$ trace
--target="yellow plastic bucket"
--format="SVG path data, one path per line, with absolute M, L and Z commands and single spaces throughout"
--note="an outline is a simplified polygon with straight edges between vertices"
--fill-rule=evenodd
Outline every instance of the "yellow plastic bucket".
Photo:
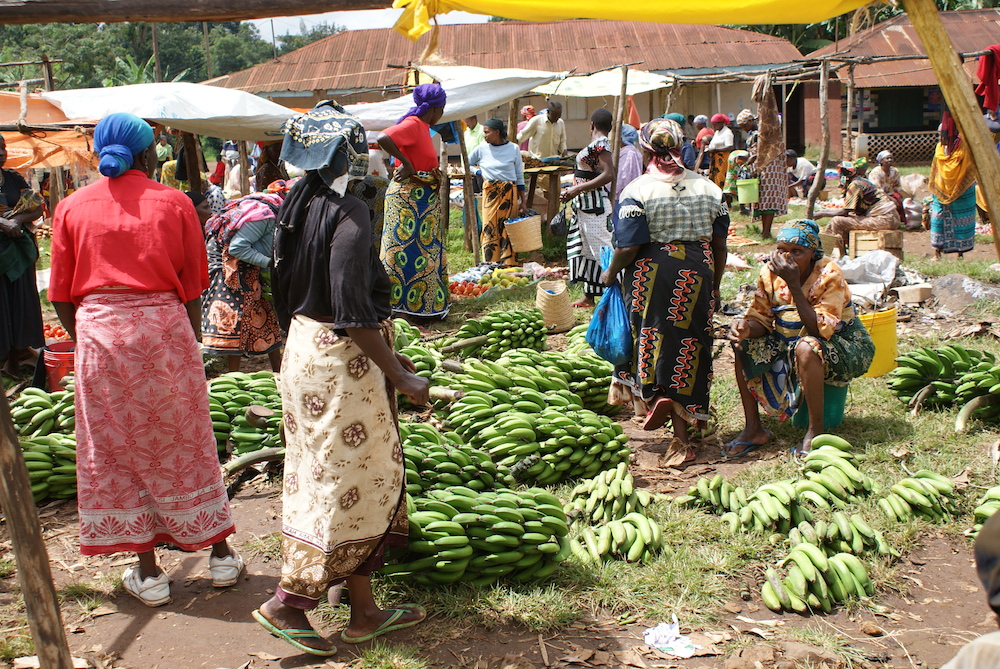
M 898 354 L 898 344 L 896 328 L 897 309 L 893 308 L 888 310 L 858 316 L 868 331 L 874 344 L 875 350 L 873 360 L 865 377 L 881 377 L 897 367 L 895 359 Z
M 751 179 L 737 179 L 736 182 L 738 202 L 741 204 L 756 204 L 759 200 L 759 180 L 755 178 Z

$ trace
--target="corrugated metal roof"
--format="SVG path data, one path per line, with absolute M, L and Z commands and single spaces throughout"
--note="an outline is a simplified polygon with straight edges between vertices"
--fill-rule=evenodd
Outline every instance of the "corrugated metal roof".
M 925 55 L 923 45 L 906 15 L 900 15 L 846 39 L 813 52 L 809 56 L 828 56 L 834 54 L 856 57 L 900 55 Z M 962 11 L 938 12 L 943 24 L 956 50 L 960 53 L 980 51 L 1000 41 L 1000 8 Z M 855 69 L 855 85 L 862 88 L 877 88 L 923 86 L 934 86 L 939 83 L 927 59 L 914 59 L 857 65 Z M 971 80 L 975 80 L 977 59 L 969 59 L 964 64 Z M 848 69 L 844 68 L 838 71 L 838 76 L 845 84 L 848 79 Z
M 622 21 L 576 20 L 546 23 L 508 22 L 441 26 L 438 53 L 444 64 L 564 71 L 574 68 L 583 73 L 620 64 L 643 61 L 639 69 L 665 71 L 700 65 L 720 67 L 787 63 L 801 56 L 789 41 L 759 33 L 719 27 Z M 400 85 L 405 75 L 401 70 L 388 68 L 389 64 L 404 65 L 419 58 L 428 37 L 415 44 L 390 29 L 343 31 L 263 64 L 204 83 L 258 93 L 294 91 L 375 89 Z

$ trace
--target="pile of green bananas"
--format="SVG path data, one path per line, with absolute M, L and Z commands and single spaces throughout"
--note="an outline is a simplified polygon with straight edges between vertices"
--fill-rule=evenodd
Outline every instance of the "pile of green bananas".
M 716 513 L 722 513 L 722 519 L 728 523 L 731 531 L 748 530 L 759 532 L 776 532 L 786 534 L 799 523 L 812 521 L 813 513 L 800 503 L 795 481 L 788 479 L 765 484 L 749 495 L 742 486 L 734 486 L 717 474 L 710 479 L 700 478 L 687 494 L 675 498 L 674 502 L 682 506 L 707 507 Z
M 419 329 L 401 318 L 393 319 L 394 329 L 394 346 L 395 350 L 400 351 L 419 342 L 421 338 Z
M 662 530 L 656 522 L 641 513 L 631 512 L 619 520 L 611 520 L 596 529 L 585 525 L 581 530 L 578 538 L 571 543 L 572 552 L 583 564 L 599 564 L 609 560 L 620 559 L 630 562 L 643 562 L 648 558 L 657 555 L 663 547 Z
M 467 357 L 461 364 L 461 370 L 449 376 L 435 377 L 437 385 L 445 385 L 464 392 L 472 391 L 489 392 L 495 390 L 529 389 L 538 392 L 554 391 L 570 395 L 571 391 L 569 387 L 570 375 L 559 370 L 547 368 L 539 368 L 533 365 L 506 365 L 488 360 Z M 578 398 L 574 398 L 574 403 L 580 403 Z
M 920 405 L 935 406 L 949 406 L 961 396 L 960 388 L 967 379 L 959 380 L 967 374 L 993 370 L 995 357 L 991 353 L 965 349 L 955 343 L 936 348 L 924 347 L 896 357 L 897 367 L 888 376 L 889 387 L 898 398 L 913 408 Z
M 396 579 L 429 585 L 466 582 L 476 586 L 489 586 L 503 577 L 522 583 L 548 578 L 572 552 L 565 515 L 557 498 L 541 489 L 476 491 L 464 486 L 454 486 L 446 490 L 430 490 L 424 498 L 408 499 L 410 534 L 408 551 L 401 563 L 384 566 L 380 573 Z
M 501 356 L 504 351 L 515 348 L 528 348 L 542 351 L 546 346 L 547 329 L 540 311 L 536 309 L 523 310 L 491 312 L 479 320 L 467 320 L 454 336 L 440 340 L 443 350 L 457 350 L 462 358 L 475 356 L 495 360 Z
M 406 469 L 406 491 L 415 497 L 430 489 L 446 489 L 452 486 L 461 485 L 476 491 L 493 490 L 498 486 L 509 487 L 515 483 L 507 467 L 495 464 L 486 453 L 462 443 L 460 439 L 451 441 L 430 424 L 401 421 L 399 425 Z
M 503 398 L 499 394 L 507 391 L 494 390 L 489 394 L 468 394 L 455 404 L 447 419 L 449 427 L 476 448 L 483 450 L 499 465 L 507 466 L 516 480 L 549 486 L 567 478 L 590 477 L 606 469 L 613 468 L 629 457 L 628 439 L 620 425 L 610 419 L 572 404 L 580 400 L 571 393 L 549 393 L 529 401 L 530 391 L 520 390 L 520 400 L 515 397 Z M 509 400 L 500 404 L 492 404 L 498 397 Z
M 928 470 L 919 470 L 912 477 L 908 477 L 891 486 L 888 493 L 876 503 L 890 521 L 906 522 L 918 517 L 931 521 L 940 521 L 949 519 L 955 512 L 953 482 L 946 477 Z
M 577 485 L 572 491 L 564 510 L 571 523 L 579 520 L 585 523 L 608 522 L 621 519 L 633 512 L 645 515 L 645 511 L 652 499 L 648 491 L 635 489 L 633 477 L 628 470 L 628 461 L 622 461 L 615 468 L 606 470 L 601 474 Z
M 767 567 L 761 591 L 762 600 L 768 608 L 776 612 L 789 611 L 800 613 L 819 610 L 829 612 L 834 604 L 843 604 L 853 597 L 864 598 L 874 595 L 874 588 L 863 562 L 851 553 L 839 553 L 829 556 L 811 543 L 803 543 L 792 548 L 788 556 L 778 566 L 787 566 L 787 575 L 783 580 L 775 568 Z
M 853 514 L 849 517 L 843 511 L 834 511 L 830 522 L 816 520 L 812 523 L 804 522 L 791 529 L 787 535 L 788 543 L 792 548 L 804 542 L 820 547 L 829 555 L 837 553 L 851 553 L 859 555 L 875 550 L 881 555 L 899 557 L 899 552 L 889 544 L 881 532 L 870 527 L 859 514 Z
M 586 333 L 589 327 L 589 323 L 585 323 L 576 326 L 566 333 L 567 341 L 566 353 L 572 355 L 583 355 L 589 353 L 593 354 L 593 350 L 586 340 Z
M 978 502 L 974 512 L 975 526 L 965 534 L 971 538 L 975 538 L 985 522 L 1000 508 L 1000 486 L 995 486 L 987 490 Z
M 28 470 L 33 498 L 36 503 L 49 499 L 66 499 L 75 496 L 77 492 L 76 463 L 76 444 L 74 435 L 47 435 L 28 438 L 20 441 L 23 457 Z
M 273 372 L 268 371 L 248 372 L 228 372 L 209 381 L 209 393 L 210 413 L 220 454 L 228 452 L 230 443 L 234 454 L 241 455 L 267 447 L 280 445 L 281 399 Z M 259 427 L 250 424 L 246 416 L 247 407 L 252 405 L 262 406 L 273 411 L 274 415 L 266 419 L 266 424 Z
M 21 392 L 20 396 L 11 402 L 11 416 L 20 436 L 32 438 L 55 434 L 74 434 L 75 426 L 75 395 L 72 382 L 66 385 L 67 390 L 50 393 L 38 388 L 28 387 Z
M 1000 420 L 1000 364 L 994 364 L 992 354 L 984 353 L 983 360 L 975 364 L 954 382 L 955 403 L 963 406 L 956 419 L 955 429 L 958 433 L 964 431 L 970 418 L 994 422 Z
M 871 492 L 875 486 L 874 481 L 868 476 L 860 472 L 855 463 L 858 459 L 851 451 L 851 445 L 845 440 L 834 435 L 825 434 L 816 436 L 811 442 L 811 449 L 805 458 L 803 464 L 803 471 L 806 479 L 817 485 L 808 487 L 816 494 L 802 497 L 822 508 L 830 508 L 831 505 L 843 509 L 848 502 L 855 501 L 858 496 Z
M 408 357 L 414 364 L 416 368 L 415 374 L 424 378 L 430 379 L 440 364 L 441 360 L 441 355 L 435 350 L 415 344 L 412 344 L 399 350 L 400 353 Z
M 581 398 L 584 408 L 607 415 L 614 415 L 621 408 L 607 404 L 608 393 L 614 366 L 591 352 L 577 355 L 558 351 L 535 351 L 528 349 L 514 349 L 503 354 L 498 361 L 506 367 L 518 366 L 537 370 L 543 375 L 558 374 L 566 378 L 570 390 Z

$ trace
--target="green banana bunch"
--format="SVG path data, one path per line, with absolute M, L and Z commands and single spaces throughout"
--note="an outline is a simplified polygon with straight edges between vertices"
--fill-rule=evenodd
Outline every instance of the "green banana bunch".
M 28 438 L 42 437 L 52 434 L 73 434 L 75 429 L 75 394 L 71 383 L 66 390 L 52 393 L 33 387 L 26 387 L 11 404 L 11 416 L 19 435 Z
M 934 406 L 949 406 L 964 396 L 962 388 L 966 375 L 984 372 L 982 365 L 989 369 L 993 368 L 993 355 L 979 351 L 969 350 L 957 344 L 949 344 L 935 348 L 924 347 L 899 356 L 896 360 L 898 367 L 888 375 L 889 387 L 898 398 L 914 409 L 921 405 Z M 968 392 L 973 386 L 965 386 L 964 393 Z M 963 403 L 972 398 L 967 397 Z
M 509 487 L 515 483 L 507 467 L 494 464 L 489 455 L 466 444 L 454 432 L 443 435 L 434 427 L 426 423 L 414 423 L 401 420 L 399 425 L 404 457 L 407 493 L 417 497 L 429 489 L 444 489 L 456 485 L 461 485 L 477 491 L 492 490 L 499 485 Z
M 874 587 L 863 562 L 851 553 L 838 553 L 828 556 L 817 547 L 807 542 L 792 548 L 787 557 L 778 564 L 778 568 L 787 567 L 784 579 L 775 567 L 768 567 L 765 571 L 765 579 L 761 588 L 761 596 L 765 605 L 774 612 L 790 611 L 801 613 L 820 611 L 830 612 L 834 604 L 844 604 L 854 597 L 867 598 L 874 595 Z
M 540 311 L 536 309 L 491 312 L 479 320 L 467 320 L 459 330 L 455 336 L 440 340 L 442 348 L 457 348 L 460 357 L 465 358 L 473 356 L 494 360 L 498 358 L 507 350 L 517 348 L 528 348 L 542 351 L 546 346 L 547 329 Z
M 524 388 L 538 392 L 557 392 L 565 394 L 570 402 L 582 405 L 578 397 L 571 397 L 569 386 L 570 375 L 560 370 L 549 368 L 540 368 L 534 365 L 507 365 L 483 359 L 467 358 L 461 366 L 461 371 L 443 379 L 437 379 L 437 385 L 443 385 L 465 392 L 472 391 L 489 392 L 496 389 L 509 390 Z
M 787 533 L 787 543 L 792 548 L 803 543 L 811 544 L 820 548 L 828 555 L 842 552 L 860 555 L 874 551 L 883 556 L 899 557 L 900 553 L 890 545 L 881 532 L 870 527 L 859 514 L 848 515 L 840 510 L 833 512 L 830 522 L 821 519 L 811 522 L 804 522 L 793 528 Z
M 645 510 L 651 501 L 651 494 L 645 490 L 635 489 L 633 477 L 628 470 L 628 461 L 622 461 L 615 468 L 606 470 L 600 475 L 586 480 L 574 488 L 564 509 L 571 522 L 593 523 L 620 520 L 629 514 L 634 512 L 645 515 Z
M 209 409 L 220 455 L 228 452 L 231 444 L 233 453 L 241 455 L 263 448 L 280 445 L 281 414 L 281 399 L 274 374 L 269 371 L 248 372 L 228 372 L 209 381 Z M 255 427 L 246 420 L 246 408 L 252 405 L 262 406 L 273 411 L 274 415 L 266 419 L 266 426 L 262 428 Z
M 400 351 L 419 342 L 421 338 L 421 334 L 418 328 L 412 325 L 402 318 L 393 319 L 394 331 L 394 349 Z
M 982 360 L 973 366 L 955 382 L 956 403 L 962 406 L 955 423 L 956 432 L 962 432 L 966 429 L 968 421 L 973 418 L 988 422 L 1000 421 L 1000 364 L 995 364 L 992 355 L 984 352 Z
M 890 487 L 889 492 L 878 501 L 878 505 L 889 520 L 904 522 L 911 520 L 915 517 L 921 517 L 930 521 L 948 520 L 955 512 L 954 499 L 954 484 L 949 478 L 927 470 L 920 470 L 911 477 L 907 477 Z
M 497 361 L 506 367 L 516 366 L 536 369 L 544 375 L 555 373 L 565 376 L 571 390 L 581 398 L 584 408 L 607 415 L 613 415 L 619 411 L 620 407 L 607 404 L 608 393 L 614 367 L 591 351 L 577 355 L 559 351 L 535 351 L 528 349 L 516 349 L 505 352 Z
M 408 498 L 410 542 L 403 562 L 382 567 L 381 573 L 394 579 L 431 585 L 466 582 L 476 586 L 490 586 L 505 576 L 519 584 L 547 579 L 572 552 L 565 515 L 557 498 L 542 489 L 477 491 L 464 486 L 454 486 L 444 490 L 428 490 L 424 497 Z
M 824 434 L 815 437 L 811 442 L 811 449 L 804 459 L 802 467 L 807 483 L 797 484 L 796 489 L 802 499 L 810 502 L 820 509 L 835 507 L 842 509 L 861 495 L 871 492 L 875 486 L 872 479 L 856 467 L 857 458 L 851 451 L 851 445 L 845 440 L 834 435 Z
M 49 499 L 66 499 L 75 496 L 77 492 L 76 465 L 76 449 L 75 438 L 71 435 L 47 435 L 20 440 L 22 455 L 28 472 L 33 497 L 36 503 Z
M 1000 486 L 994 486 L 986 491 L 982 498 L 977 502 L 977 506 L 974 512 L 975 526 L 965 534 L 971 538 L 975 538 L 982 526 L 1000 507 Z
M 572 541 L 571 547 L 578 560 L 585 564 L 600 564 L 608 560 L 619 559 L 631 562 L 642 562 L 660 552 L 663 547 L 663 539 L 662 530 L 657 523 L 648 517 L 638 512 L 630 512 L 618 520 L 612 520 L 596 529 L 589 526 L 583 527 L 577 540 Z
M 750 494 L 741 486 L 734 486 L 717 474 L 713 478 L 701 478 L 689 489 L 688 493 L 673 499 L 676 505 L 694 507 L 706 507 L 714 513 L 721 513 L 721 519 L 727 522 L 730 533 L 753 530 L 757 532 L 775 531 L 785 534 L 794 526 L 804 521 L 812 521 L 812 512 L 800 504 L 795 489 L 793 480 L 788 479 L 765 484 Z
M 576 355 L 593 354 L 593 350 L 586 340 L 586 333 L 589 327 L 589 323 L 584 323 L 574 327 L 566 333 L 567 343 L 566 353 L 570 355 Z

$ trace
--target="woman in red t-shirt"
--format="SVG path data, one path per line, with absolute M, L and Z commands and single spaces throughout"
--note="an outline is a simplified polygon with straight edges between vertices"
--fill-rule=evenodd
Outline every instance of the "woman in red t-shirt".
M 447 314 L 449 292 L 446 267 L 443 223 L 439 203 L 441 185 L 445 177 L 439 170 L 438 156 L 430 136 L 430 127 L 440 122 L 446 101 L 446 93 L 439 84 L 423 84 L 413 90 L 414 107 L 392 127 L 379 134 L 377 142 L 384 151 L 398 160 L 400 164 L 386 192 L 383 230 L 380 257 L 391 280 L 390 306 L 396 314 L 428 318 L 444 318 Z
M 88 555 L 135 551 L 140 562 L 124 571 L 123 589 L 150 607 L 170 603 L 170 578 L 158 565 L 153 548 L 159 543 L 171 543 L 188 552 L 212 547 L 209 570 L 214 587 L 234 586 L 244 565 L 226 541 L 235 528 L 219 466 L 203 363 L 197 340 L 201 335 L 200 296 L 209 283 L 202 226 L 191 200 L 184 193 L 151 180 L 156 161 L 152 130 L 146 122 L 130 114 L 118 113 L 104 117 L 94 130 L 94 146 L 100 157 L 100 172 L 107 177 L 70 195 L 56 206 L 53 226 L 50 298 L 64 327 L 76 342 L 75 365 L 78 503 L 81 553 Z

